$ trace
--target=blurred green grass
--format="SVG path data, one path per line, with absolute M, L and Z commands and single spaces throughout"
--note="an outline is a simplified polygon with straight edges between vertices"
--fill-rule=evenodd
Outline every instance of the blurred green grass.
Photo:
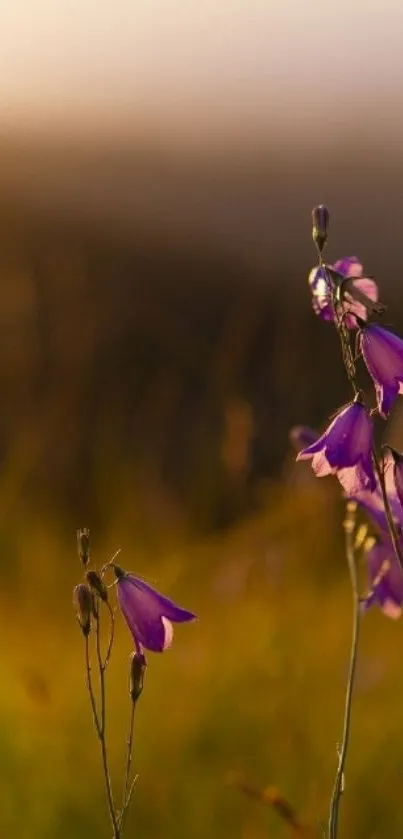
M 176 837 L 284 837 L 288 831 L 274 812 L 236 790 L 227 782 L 236 772 L 262 787 L 273 783 L 294 806 L 302 820 L 315 826 L 325 819 L 336 762 L 336 742 L 340 736 L 350 636 L 351 600 L 339 528 L 343 516 L 337 489 L 326 482 L 286 482 L 268 487 L 263 502 L 264 511 L 221 535 L 194 542 L 184 537 L 181 544 L 141 547 L 125 524 L 127 512 L 124 504 L 113 518 L 113 531 L 103 544 L 93 532 L 93 558 L 101 563 L 120 545 L 122 566 L 141 574 L 199 615 L 198 623 L 177 628 L 172 649 L 162 656 L 150 655 L 145 690 L 137 708 L 134 762 L 139 777 L 126 835 Z M 90 839 L 110 837 L 98 750 L 84 683 L 83 647 L 71 604 L 71 592 L 81 573 L 75 554 L 75 533 L 69 534 L 25 511 L 21 516 L 22 528 L 1 518 L 2 574 L 1 616 L 0 759 L 1 835 L 14 835 L 24 839 Z M 358 838 L 396 837 L 403 828 L 399 794 L 403 783 L 403 673 L 400 653 L 402 626 L 373 611 L 364 619 L 345 792 L 342 802 L 342 835 Z M 127 690 L 127 661 L 131 648 L 129 632 L 120 620 L 108 684 L 109 747 L 116 790 L 123 781 L 123 752 L 129 709 Z

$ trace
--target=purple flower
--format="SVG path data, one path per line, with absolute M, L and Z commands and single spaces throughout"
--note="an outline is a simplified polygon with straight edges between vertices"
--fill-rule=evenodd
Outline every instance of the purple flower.
M 364 608 L 368 609 L 371 605 L 377 604 L 387 616 L 396 619 L 401 617 L 403 601 L 403 575 L 395 556 L 390 539 L 386 539 L 375 543 L 367 552 L 367 556 L 370 590 L 370 594 L 364 602 Z
M 367 325 L 361 323 L 360 347 L 367 368 L 374 382 L 379 412 L 385 419 L 389 412 L 397 395 L 403 392 L 403 340 L 377 324 L 372 323 Z
M 372 491 L 377 487 L 372 458 L 372 421 L 364 405 L 360 401 L 355 401 L 339 412 L 322 436 L 318 440 L 298 454 L 297 460 L 312 458 L 312 467 L 315 474 L 320 477 L 335 473 L 348 496 L 353 496 L 364 489 Z
M 389 531 L 382 495 L 378 483 L 374 492 L 368 491 L 360 492 L 354 495 L 354 500 L 369 516 L 372 522 L 381 536 L 388 535 Z M 395 490 L 390 488 L 390 480 L 385 472 L 387 493 L 393 520 L 398 534 L 402 534 L 403 520 L 403 511 L 397 498 Z
M 196 616 L 192 613 L 179 607 L 169 599 L 160 594 L 154 589 L 136 576 L 127 573 L 117 566 L 113 566 L 117 580 L 117 594 L 119 606 L 132 634 L 137 652 L 141 655 L 143 648 L 157 652 L 162 652 L 171 645 L 173 634 L 172 622 L 185 622 L 195 620 Z
M 312 303 L 315 313 L 325 320 L 335 321 L 335 313 L 332 296 L 332 281 L 325 269 L 319 266 L 311 270 L 308 281 L 312 294 Z M 343 278 L 352 278 L 352 284 L 356 290 L 363 292 L 371 301 L 378 301 L 378 289 L 374 280 L 364 276 L 363 267 L 356 256 L 342 258 L 329 267 Z M 355 300 L 347 288 L 343 296 L 343 309 L 353 313 L 345 318 L 345 325 L 349 328 L 355 328 L 357 324 L 355 315 L 365 320 L 367 316 L 367 311 L 364 304 Z

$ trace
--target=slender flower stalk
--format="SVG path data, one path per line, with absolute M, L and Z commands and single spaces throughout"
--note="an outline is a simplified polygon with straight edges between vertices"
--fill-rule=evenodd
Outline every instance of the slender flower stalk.
M 95 730 L 100 743 L 102 764 L 108 809 L 112 831 L 112 839 L 122 839 L 125 818 L 130 806 L 137 776 L 132 777 L 132 761 L 134 737 L 135 707 L 143 690 L 146 667 L 144 648 L 161 653 L 171 645 L 173 634 L 172 622 L 181 623 L 194 620 L 196 616 L 162 595 L 139 578 L 125 572 L 113 563 L 119 551 L 99 571 L 87 568 L 90 558 L 89 529 L 78 530 L 77 538 L 79 558 L 84 569 L 85 583 L 80 583 L 74 588 L 73 599 L 77 619 L 85 641 L 85 668 L 87 685 Z M 110 601 L 110 591 L 103 578 L 108 569 L 113 569 L 116 577 L 115 589 L 118 604 L 131 632 L 135 650 L 130 657 L 130 672 L 129 691 L 131 702 L 128 733 L 126 743 L 126 757 L 121 810 L 117 809 L 114 800 L 106 740 L 107 712 L 106 676 L 112 653 L 115 637 L 115 613 Z M 108 617 L 108 639 L 104 650 L 102 613 Z M 94 686 L 92 656 L 98 670 L 97 691 Z M 90 632 L 94 640 L 90 646 Z
M 356 512 L 356 504 L 351 502 L 347 506 L 346 515 L 344 523 L 346 554 L 353 596 L 353 625 L 349 671 L 346 693 L 342 741 L 338 754 L 338 763 L 331 801 L 328 831 L 328 839 L 337 839 L 338 831 L 339 803 L 344 790 L 344 770 L 348 751 L 350 732 L 351 712 L 358 648 L 360 621 L 360 602 L 354 541 L 354 536 Z
M 372 454 L 374 465 L 379 481 L 389 532 L 397 560 L 403 572 L 403 555 L 400 546 L 398 536 L 393 518 L 385 485 L 384 472 L 376 451 L 375 447 L 373 447 Z M 343 361 L 347 375 L 353 390 L 355 399 L 360 395 L 360 391 L 356 381 L 356 370 L 354 357 L 352 352 L 348 330 L 346 329 L 342 312 L 335 321 L 341 344 Z M 333 285 L 333 304 L 337 313 L 337 309 L 338 297 L 337 290 Z M 328 274 L 328 281 L 331 287 L 332 281 Z M 362 327 L 363 323 L 358 323 Z M 324 267 L 325 272 L 326 274 L 326 267 Z
M 312 465 L 316 475 L 336 474 L 347 496 L 354 500 L 348 503 L 344 524 L 346 552 L 353 597 L 353 625 L 349 672 L 346 693 L 342 742 L 338 754 L 338 765 L 331 799 L 327 839 L 337 839 L 340 798 L 344 789 L 344 771 L 349 746 L 351 711 L 359 638 L 360 614 L 377 602 L 388 617 L 398 617 L 403 611 L 403 517 L 399 497 L 400 472 L 394 456 L 393 487 L 389 487 L 385 458 L 377 454 L 372 435 L 372 417 L 375 412 L 369 410 L 357 381 L 356 363 L 361 355 L 374 384 L 379 416 L 386 418 L 399 392 L 403 392 L 403 340 L 367 319 L 384 312 L 385 306 L 378 302 L 378 287 L 372 279 L 364 276 L 362 265 L 356 257 L 347 257 L 331 266 L 323 263 L 322 252 L 328 237 L 329 216 L 320 206 L 313 211 L 313 237 L 319 254 L 319 266 L 308 276 L 314 310 L 324 321 L 333 321 L 339 336 L 344 367 L 353 392 L 354 402 L 339 412 L 324 434 L 299 453 L 298 459 L 312 458 Z M 364 507 L 374 519 L 379 532 L 378 539 L 366 539 L 365 534 L 354 542 L 356 503 Z M 361 600 L 359 595 L 355 552 L 367 541 L 369 545 L 366 550 L 371 587 L 368 597 Z M 352 329 L 357 330 L 354 349 L 350 335 Z
M 108 651 L 104 660 L 102 656 L 100 628 L 101 628 L 100 616 L 101 610 L 99 607 L 96 622 L 96 651 L 99 674 L 100 688 L 100 717 L 97 731 L 101 746 L 101 751 L 103 771 L 110 819 L 113 831 L 113 839 L 120 839 L 121 835 L 117 813 L 114 802 L 110 775 L 105 731 L 106 727 L 106 696 L 105 673 L 113 640 L 114 625 L 114 621 L 111 621 L 110 636 L 108 646 Z

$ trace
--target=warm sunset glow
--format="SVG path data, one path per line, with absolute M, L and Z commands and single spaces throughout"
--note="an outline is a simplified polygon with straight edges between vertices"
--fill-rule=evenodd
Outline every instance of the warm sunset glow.
M 0 128 L 5 129 L 20 125 L 88 126 L 108 118 L 111 133 L 123 127 L 152 124 L 169 131 L 176 127 L 238 132 L 270 128 L 275 135 L 293 132 L 296 126 L 302 134 L 311 131 L 312 120 L 319 117 L 336 134 L 354 119 L 367 119 L 367 109 L 371 106 L 371 124 L 393 127 L 396 97 L 400 90 L 403 66 L 400 36 L 403 8 L 399 0 L 321 3 L 317 0 L 226 0 L 219 4 L 211 0 L 118 0 L 114 3 L 99 0 L 2 0 L 0 11 L 1 50 L 0 55 Z

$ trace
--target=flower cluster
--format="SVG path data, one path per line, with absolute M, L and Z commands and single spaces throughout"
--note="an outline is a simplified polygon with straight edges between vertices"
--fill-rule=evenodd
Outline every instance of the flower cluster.
M 377 454 L 374 439 L 374 421 L 388 418 L 398 395 L 403 393 L 403 340 L 373 319 L 386 309 L 379 301 L 378 287 L 374 279 L 367 276 L 359 259 L 354 256 L 342 258 L 329 265 L 322 261 L 322 251 L 327 238 L 328 213 L 321 206 L 313 211 L 315 240 L 319 254 L 319 265 L 310 271 L 309 284 L 314 312 L 324 320 L 334 324 L 340 337 L 347 373 L 353 388 L 352 401 L 337 412 L 322 435 L 300 426 L 292 432 L 293 445 L 300 443 L 297 460 L 310 460 L 316 476 L 336 475 L 347 499 L 353 500 L 366 511 L 375 528 L 376 537 L 366 540 L 365 545 L 369 576 L 370 592 L 363 602 L 366 609 L 375 602 L 391 617 L 400 616 L 403 604 L 403 459 L 400 453 L 384 446 Z M 377 408 L 370 408 L 357 380 L 357 364 L 361 359 L 373 382 Z

